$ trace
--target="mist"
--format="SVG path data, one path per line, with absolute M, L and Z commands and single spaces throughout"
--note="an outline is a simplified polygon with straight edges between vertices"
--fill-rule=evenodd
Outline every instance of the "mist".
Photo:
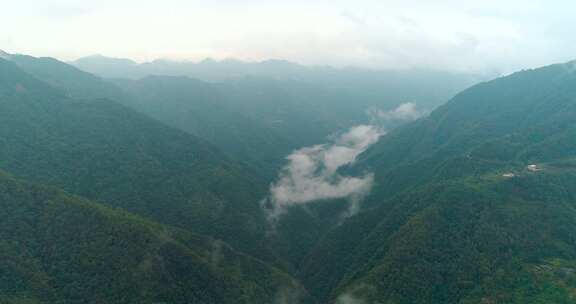
M 282 213 L 288 206 L 321 200 L 353 197 L 351 196 L 361 197 L 369 193 L 373 182 L 373 175 L 369 173 L 359 177 L 344 176 L 337 172 L 340 167 L 351 164 L 355 161 L 357 156 L 378 140 L 383 133 L 374 126 L 362 125 L 351 128 L 331 143 L 313 146 L 300 149 L 288 156 L 289 163 L 280 174 L 278 181 L 272 185 L 270 191 L 275 213 Z
M 370 193 L 374 182 L 374 174 L 370 172 L 357 176 L 349 176 L 340 172 L 339 169 L 348 166 L 353 166 L 358 156 L 379 140 L 380 136 L 386 136 L 386 126 L 393 124 L 415 120 L 425 115 L 418 110 L 416 104 L 407 101 L 391 111 L 373 110 L 367 110 L 371 123 L 352 127 L 344 132 L 331 137 L 327 143 L 302 148 L 295 151 L 287 157 L 288 163 L 280 172 L 276 182 L 271 185 L 269 197 L 263 202 L 270 207 L 267 211 L 272 218 L 276 218 L 286 212 L 289 207 L 323 200 L 344 199 L 349 200 L 349 208 L 345 216 L 350 216 L 358 212 L 362 199 Z
M 387 122 L 385 123 L 395 122 L 410 121 L 415 120 L 425 115 L 425 112 L 418 109 L 416 104 L 412 102 L 408 102 L 400 105 L 396 108 L 390 111 L 383 111 L 378 109 L 374 109 L 368 110 L 368 114 L 372 117 L 373 121 L 378 122 Z

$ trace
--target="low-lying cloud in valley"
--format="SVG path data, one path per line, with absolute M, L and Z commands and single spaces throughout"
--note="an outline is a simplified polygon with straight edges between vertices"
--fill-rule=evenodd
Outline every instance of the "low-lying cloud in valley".
M 401 104 L 393 110 L 385 111 L 378 109 L 373 108 L 366 111 L 366 113 L 370 118 L 372 125 L 377 125 L 381 128 L 386 129 L 391 128 L 408 121 L 412 121 L 422 117 L 426 115 L 426 112 L 418 108 L 416 104 L 412 102 L 408 102 Z
M 288 157 L 289 163 L 280 174 L 278 181 L 270 187 L 270 198 L 273 208 L 272 213 L 277 215 L 283 213 L 287 207 L 297 204 L 301 204 L 320 200 L 353 197 L 361 197 L 369 193 L 373 182 L 373 175 L 369 173 L 358 177 L 344 176 L 337 172 L 338 169 L 355 161 L 357 156 L 378 140 L 383 133 L 378 127 L 367 125 L 361 125 L 352 128 L 337 138 L 331 143 L 308 147 L 297 150 Z
M 352 165 L 360 154 L 378 141 L 378 139 L 387 133 L 382 126 L 387 122 L 408 121 L 414 120 L 422 116 L 413 103 L 405 103 L 390 111 L 369 111 L 373 124 L 354 126 L 344 133 L 334 137 L 329 143 L 316 145 L 299 149 L 287 157 L 288 163 L 279 174 L 277 181 L 271 185 L 269 197 L 265 200 L 270 216 L 274 218 L 284 213 L 291 206 L 303 204 L 316 201 L 332 199 L 348 199 L 350 203 L 348 215 L 354 214 L 359 208 L 359 203 L 371 190 L 374 179 L 373 173 L 367 172 L 360 176 L 347 176 L 338 171 L 342 167 Z

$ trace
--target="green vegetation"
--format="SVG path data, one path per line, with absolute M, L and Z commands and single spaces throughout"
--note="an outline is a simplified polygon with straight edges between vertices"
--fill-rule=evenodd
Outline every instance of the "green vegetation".
M 329 233 L 302 267 L 305 285 L 320 299 L 334 299 L 345 293 L 371 303 L 574 303 L 576 282 L 572 266 L 576 260 L 576 191 L 576 173 L 572 164 L 574 156 L 574 130 L 576 119 L 576 76 L 562 64 L 540 69 L 522 72 L 474 87 L 462 93 L 424 119 L 390 133 L 362 156 L 361 167 L 375 168 L 377 185 L 365 205 L 370 209 Z M 536 170 L 528 169 L 531 164 L 536 164 Z
M 117 209 L 109 209 L 58 190 L 21 182 L 0 172 L 0 302 L 5 303 L 223 303 L 267 303 L 278 292 L 288 289 L 303 293 L 298 285 L 287 275 L 256 260 L 235 251 L 223 243 L 151 222 Z
M 239 98 L 230 88 L 222 89 L 220 85 L 215 85 L 184 77 L 171 77 L 151 76 L 137 81 L 119 80 L 114 82 L 132 96 L 126 104 L 169 125 L 197 136 L 213 144 L 226 153 L 229 157 L 245 164 L 253 169 L 268 180 L 272 180 L 281 166 L 284 162 L 284 157 L 293 150 L 301 146 L 302 142 L 298 137 L 290 137 L 275 130 L 277 126 L 268 121 L 261 121 L 249 117 L 231 105 L 227 99 Z
M 208 144 L 183 132 L 170 128 L 118 104 L 105 100 L 97 100 L 90 102 L 77 102 L 64 96 L 44 83 L 23 72 L 14 65 L 5 61 L 0 61 L 0 119 L 4 127 L 0 129 L 0 167 L 20 177 L 41 183 L 56 186 L 65 190 L 111 206 L 118 207 L 175 226 L 228 241 L 239 248 L 269 261 L 274 261 L 275 257 L 264 244 L 266 222 L 258 203 L 267 188 L 250 171 L 227 159 L 224 155 Z

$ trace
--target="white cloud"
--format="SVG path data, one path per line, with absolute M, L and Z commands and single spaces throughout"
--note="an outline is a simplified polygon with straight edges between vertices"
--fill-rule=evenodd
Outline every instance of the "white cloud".
M 376 142 L 383 132 L 375 126 L 361 125 L 352 128 L 345 133 L 339 136 L 331 143 L 298 149 L 288 157 L 289 163 L 282 171 L 277 182 L 271 185 L 269 201 L 272 205 L 271 214 L 276 215 L 283 213 L 289 206 L 321 200 L 343 198 L 356 198 L 364 196 L 370 191 L 373 181 L 373 175 L 369 173 L 359 177 L 345 176 L 337 172 L 340 167 L 354 163 L 358 155 L 364 151 L 371 145 Z
M 348 165 L 353 165 L 359 155 L 375 143 L 386 133 L 383 127 L 392 123 L 405 122 L 417 119 L 423 115 L 414 103 L 405 103 L 392 110 L 388 111 L 373 110 L 368 112 L 372 117 L 372 124 L 352 127 L 344 133 L 334 137 L 330 143 L 306 147 L 295 151 L 286 158 L 290 161 L 279 174 L 278 181 L 271 185 L 269 198 L 263 202 L 268 204 L 269 212 L 272 217 L 276 217 L 282 214 L 291 206 L 322 200 L 344 198 L 349 199 L 350 205 L 346 216 L 355 214 L 360 208 L 359 203 L 371 190 L 374 179 L 373 173 L 366 173 L 360 176 L 345 176 L 337 171 L 341 168 Z
M 370 115 L 372 119 L 381 120 L 386 122 L 409 121 L 415 120 L 425 115 L 425 113 L 417 109 L 417 105 L 411 102 L 407 102 L 400 105 L 396 108 L 390 111 L 384 111 L 377 109 L 372 109 L 368 110 L 368 114 Z

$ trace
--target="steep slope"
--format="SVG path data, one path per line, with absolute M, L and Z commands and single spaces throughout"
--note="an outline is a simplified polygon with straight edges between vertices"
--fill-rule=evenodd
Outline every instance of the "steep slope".
M 12 54 L 9 58 L 27 72 L 44 81 L 63 90 L 70 96 L 76 99 L 105 98 L 117 101 L 172 126 L 197 136 L 215 145 L 234 159 L 248 164 L 269 180 L 284 162 L 284 157 L 294 149 L 323 142 L 326 136 L 346 128 L 370 121 L 366 111 L 370 109 L 389 110 L 406 101 L 414 102 L 424 110 L 429 110 L 474 81 L 472 75 L 458 75 L 429 71 L 375 71 L 352 69 L 310 68 L 287 62 L 273 61 L 258 63 L 246 63 L 238 61 L 205 61 L 201 63 L 156 61 L 152 63 L 139 65 L 129 61 L 108 60 L 102 57 L 93 57 L 78 61 L 90 65 L 90 61 L 99 67 L 101 62 L 107 69 L 140 71 L 141 80 L 113 80 L 115 84 L 130 94 L 93 75 L 81 71 L 71 66 L 50 58 L 38 58 Z M 187 76 L 209 79 L 212 74 L 229 75 L 219 78 L 220 83 L 208 83 L 182 77 Z M 144 77 L 155 75 L 178 75 L 179 77 L 162 76 Z M 87 68 L 97 74 L 103 70 Z M 112 76 L 106 73 L 99 75 Z
M 346 294 L 373 303 L 573 303 L 576 284 L 576 241 L 574 234 L 576 227 L 576 197 L 573 190 L 576 185 L 576 172 L 572 170 L 552 173 L 530 173 L 510 179 L 495 175 L 474 179 L 455 180 L 423 187 L 383 202 L 385 206 L 359 216 L 337 230 L 327 238 L 307 264 L 305 277 L 309 288 L 322 298 L 335 298 Z
M 134 79 L 141 78 L 145 76 L 138 72 L 138 63 L 129 59 L 113 58 L 107 57 L 100 55 L 94 55 L 86 57 L 80 58 L 74 61 L 73 65 L 85 71 L 107 78 L 129 78 Z
M 323 141 L 326 136 L 343 128 L 367 120 L 364 106 L 359 104 L 343 109 L 345 99 L 334 92 L 302 83 L 261 78 L 246 78 L 215 84 L 211 84 L 183 77 L 154 76 L 135 81 L 123 80 L 114 82 L 135 96 L 135 107 L 167 123 L 207 139 L 228 150 L 241 152 L 241 158 L 258 159 L 274 159 L 277 163 L 293 149 Z M 264 144 L 264 146 L 255 146 L 247 143 Z
M 308 82 L 306 80 L 276 79 L 249 77 L 230 80 L 215 85 L 183 77 L 154 76 L 135 81 L 127 80 L 119 80 L 113 81 L 120 87 L 131 93 L 133 102 L 127 104 L 165 123 L 196 135 L 207 140 L 240 159 L 252 165 L 267 176 L 273 175 L 283 162 L 283 157 L 289 154 L 294 149 L 323 142 L 327 136 L 344 129 L 360 124 L 370 123 L 371 117 L 367 111 L 389 110 L 404 102 L 416 100 L 424 103 L 437 98 L 432 88 L 421 84 L 405 85 L 406 89 L 391 89 L 396 85 L 400 86 L 401 81 L 391 80 L 384 86 L 376 81 L 362 86 L 356 81 L 349 87 L 342 84 L 333 86 L 329 84 Z M 405 76 L 402 80 L 409 83 L 411 77 Z
M 385 137 L 363 156 L 363 163 L 375 169 L 379 186 L 373 197 L 377 198 L 398 192 L 408 187 L 434 179 L 469 175 L 509 165 L 519 165 L 571 156 L 573 149 L 573 142 L 569 140 L 574 131 L 573 122 L 576 115 L 576 106 L 574 101 L 576 97 L 576 75 L 572 71 L 572 62 L 517 73 L 500 79 L 475 86 L 459 94 L 449 102 L 435 111 L 426 119 L 421 120 Z
M 100 98 L 113 100 L 161 121 L 166 124 L 204 139 L 217 147 L 231 158 L 251 167 L 266 179 L 270 180 L 283 163 L 286 155 L 296 148 L 317 142 L 340 127 L 337 117 L 315 118 L 319 112 L 313 104 L 301 104 L 304 94 L 296 98 L 290 96 L 288 90 L 275 82 L 260 80 L 244 80 L 237 83 L 213 84 L 184 77 L 152 76 L 136 81 L 121 79 L 107 81 L 52 58 L 38 58 L 22 55 L 10 55 L 8 58 L 26 72 L 60 90 L 69 97 L 86 102 Z
M 14 54 L 7 56 L 6 60 L 16 63 L 24 71 L 56 88 L 62 90 L 64 94 L 76 100 L 91 100 L 99 98 L 104 98 L 116 101 L 124 101 L 129 97 L 121 90 L 102 79 L 96 76 L 80 70 L 70 65 L 64 63 L 52 58 L 46 57 L 37 58 L 31 56 Z
M 259 122 L 246 116 L 225 101 L 232 96 L 219 86 L 184 77 L 150 76 L 137 81 L 125 80 L 117 80 L 113 82 L 126 91 L 132 98 L 126 104 L 167 124 L 202 138 L 217 146 L 231 157 L 252 167 L 266 177 L 271 178 L 283 162 L 283 157 L 298 146 L 298 141 L 284 137 L 264 123 Z
M 0 167 L 27 179 L 63 188 L 67 191 L 176 226 L 229 241 L 235 246 L 265 259 L 275 260 L 264 244 L 266 222 L 258 206 L 258 202 L 265 190 L 255 177 L 206 143 L 183 132 L 170 128 L 118 104 L 105 100 L 78 102 L 64 96 L 61 92 L 25 73 L 12 63 L 0 59 L 0 121 L 3 127 L 0 131 Z
M 309 289 L 322 299 L 357 299 L 371 303 L 573 303 L 575 283 L 576 232 L 576 174 L 574 170 L 576 117 L 576 76 L 571 63 L 522 72 L 477 86 L 463 92 L 426 118 L 392 132 L 362 156 L 361 164 L 375 172 L 376 185 L 365 206 L 368 210 L 351 219 L 328 235 L 308 258 L 302 275 Z
M 235 111 L 222 101 L 224 97 L 215 85 L 183 77 L 167 77 L 151 76 L 139 81 L 120 80 L 107 81 L 52 58 L 39 58 L 23 55 L 7 55 L 7 59 L 15 63 L 24 71 L 60 90 L 69 97 L 86 102 L 96 99 L 108 99 L 126 105 L 160 121 L 206 140 L 217 147 L 231 158 L 245 163 L 264 175 L 273 175 L 282 162 L 285 155 L 297 146 L 278 134 Z
M 251 167 L 268 180 L 272 179 L 283 163 L 285 156 L 298 147 L 318 143 L 332 132 L 367 119 L 365 113 L 366 105 L 362 105 L 356 99 L 357 106 L 346 106 L 348 97 L 342 92 L 331 92 L 298 82 L 267 79 L 249 78 L 216 84 L 208 83 L 184 77 L 152 76 L 136 81 L 121 79 L 106 81 L 51 58 L 38 58 L 21 55 L 9 55 L 9 59 L 27 72 L 61 90 L 68 96 L 86 102 L 100 97 L 116 101 L 172 126 L 197 136 L 213 144 L 230 157 Z
M 260 62 L 244 62 L 236 60 L 217 61 L 208 59 L 200 62 L 156 60 L 152 62 L 137 64 L 128 60 L 109 58 L 102 56 L 92 56 L 70 63 L 82 69 L 105 78 L 142 78 L 153 75 L 172 76 L 185 76 L 206 81 L 224 84 L 225 93 L 231 96 L 237 107 L 243 110 L 243 114 L 261 121 L 273 121 L 272 128 L 295 128 L 304 122 L 303 129 L 309 132 L 301 132 L 297 135 L 306 139 L 310 132 L 327 132 L 321 128 L 328 128 L 328 132 L 336 132 L 334 127 L 347 128 L 351 124 L 366 120 L 365 111 L 370 108 L 386 110 L 406 102 L 413 102 L 428 111 L 439 105 L 459 91 L 477 82 L 482 77 L 468 74 L 455 74 L 438 71 L 416 70 L 399 71 L 391 70 L 374 70 L 351 68 L 309 67 L 281 60 L 271 60 Z M 296 115 L 292 115 L 290 111 L 297 111 Z M 299 116 L 307 118 L 301 121 Z
M 18 181 L 0 171 L 0 302 L 5 303 L 213 303 L 260 303 L 265 304 L 289 291 L 301 294 L 304 302 L 306 294 L 289 276 L 259 261 L 234 251 L 224 243 L 160 225 L 115 209 L 110 209 L 58 190 Z
M 107 78 L 124 78 L 137 79 L 152 75 L 181 76 L 186 76 L 211 82 L 224 82 L 229 80 L 246 78 L 269 79 L 281 81 L 294 81 L 312 84 L 317 87 L 342 89 L 341 92 L 355 97 L 355 99 L 373 103 L 386 102 L 402 102 L 413 101 L 429 109 L 433 108 L 452 96 L 459 91 L 475 83 L 482 78 L 478 75 L 428 70 L 375 70 L 356 68 L 336 68 L 321 66 L 305 66 L 283 60 L 270 60 L 259 62 L 247 62 L 231 59 L 219 61 L 208 59 L 199 62 L 158 60 L 139 64 L 127 59 L 110 58 L 103 56 L 89 56 L 70 63 L 85 71 Z

